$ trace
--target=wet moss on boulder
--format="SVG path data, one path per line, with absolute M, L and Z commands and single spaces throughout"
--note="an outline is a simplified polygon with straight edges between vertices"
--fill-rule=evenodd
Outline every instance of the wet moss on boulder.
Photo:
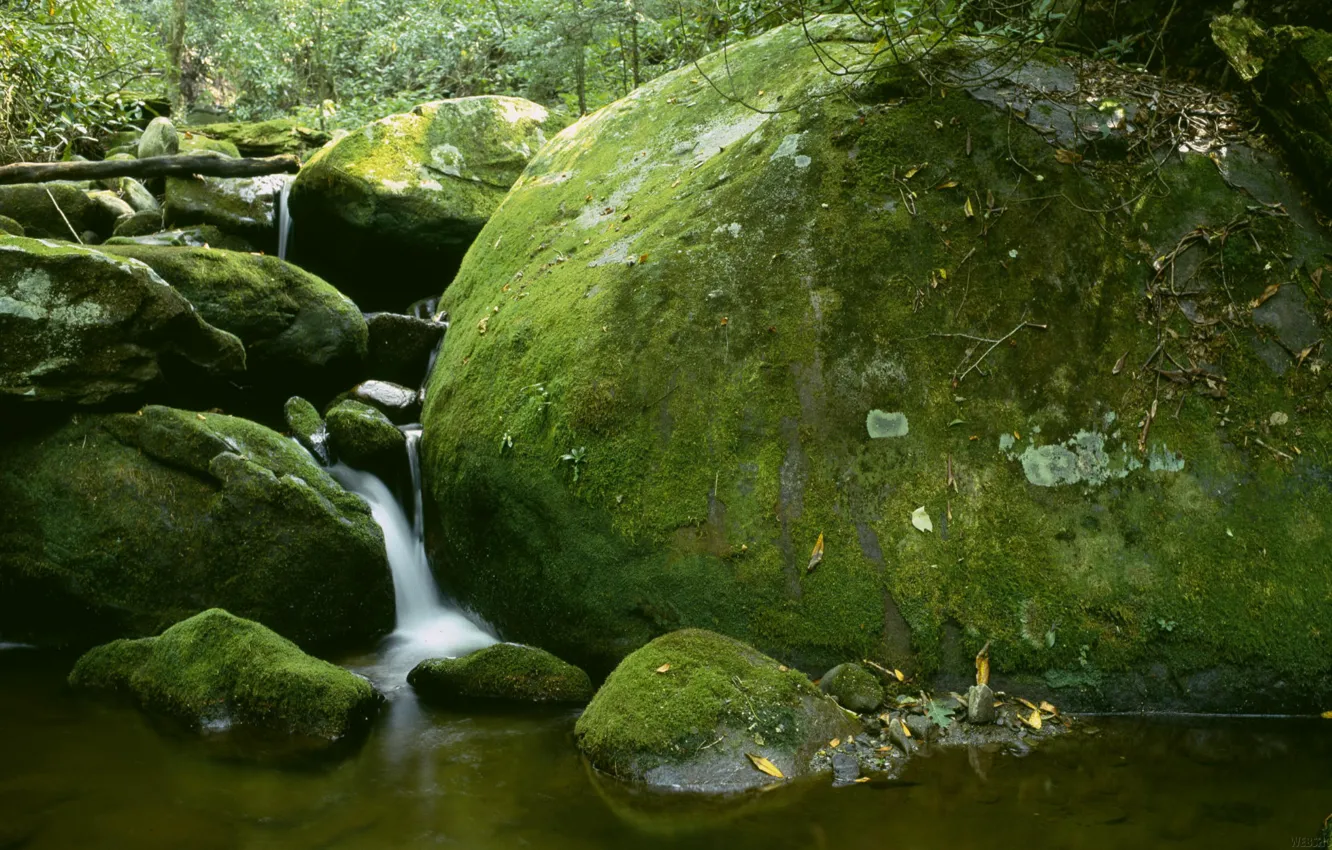
M 325 147 L 307 162 L 291 188 L 290 207 L 295 225 L 293 259 L 333 282 L 365 309 L 401 309 L 416 299 L 437 293 L 448 283 L 469 245 L 543 141 L 548 118 L 545 108 L 520 98 L 486 96 L 431 102 L 416 107 L 411 113 L 392 115 L 362 127 Z
M 825 673 L 819 683 L 820 690 L 836 699 L 843 707 L 858 713 L 868 713 L 879 707 L 883 700 L 883 687 L 875 676 L 859 664 L 846 663 L 837 666 Z
M 0 237 L 0 404 L 47 402 L 94 404 L 141 394 L 151 387 L 162 390 L 163 367 L 177 361 L 214 376 L 232 376 L 246 369 L 245 351 L 240 340 L 205 321 L 191 304 L 146 265 L 67 243 L 6 236 Z
M 606 680 L 574 727 L 579 747 L 597 769 L 623 779 L 685 790 L 728 791 L 770 784 L 775 778 L 759 770 L 748 756 L 765 757 L 789 779 L 808 773 L 813 754 L 830 740 L 856 733 L 858 724 L 803 676 L 736 640 L 706 630 L 685 629 L 662 636 L 627 656 Z
M 729 80 L 764 112 L 717 94 L 694 68 L 663 76 L 560 133 L 533 159 L 441 298 L 452 324 L 426 392 L 422 446 L 430 549 L 445 588 L 513 639 L 540 645 L 596 673 L 663 632 L 690 625 L 728 633 L 815 675 L 848 658 L 865 658 L 960 689 L 973 680 L 972 657 L 991 640 L 996 684 L 1069 706 L 1313 710 L 1332 696 L 1332 632 L 1307 625 L 1332 621 L 1331 399 L 1326 390 L 1327 356 L 1310 341 L 1324 335 L 1329 239 L 1274 156 L 1231 138 L 1193 138 L 1187 152 L 1134 144 L 1121 121 L 1080 94 L 1099 68 L 1044 55 L 938 92 L 884 59 L 842 99 L 798 27 L 774 30 L 700 62 L 708 77 Z M 875 38 L 846 17 L 826 16 L 810 30 L 820 49 L 853 63 Z M 1108 96 L 1131 115 L 1161 81 L 1143 74 Z M 984 60 L 984 41 L 967 40 L 937 52 L 954 71 Z M 902 436 L 875 440 L 866 424 L 875 409 L 910 420 Z M 825 553 L 813 571 L 806 568 L 821 534 Z M 917 509 L 931 517 L 932 531 L 912 525 Z
M 333 664 L 305 654 L 295 644 L 266 627 L 214 607 L 173 625 L 157 637 L 115 641 L 92 649 L 79 659 L 69 677 L 71 687 L 126 693 L 146 710 L 175 718 L 199 730 L 219 730 L 238 725 L 280 734 L 335 741 L 365 729 L 382 707 L 383 697 L 363 678 Z
M 238 417 L 149 406 L 134 414 L 82 414 L 57 427 L 9 441 L 0 457 L 0 618 L 7 638 L 40 644 L 86 646 L 112 638 L 149 636 L 205 608 L 220 607 L 258 621 L 306 647 L 364 645 L 389 632 L 393 622 L 393 591 L 382 534 L 365 501 L 344 491 L 302 448 L 270 429 Z
M 188 132 L 229 143 L 244 157 L 265 157 L 283 154 L 302 154 L 308 149 L 320 147 L 330 140 L 329 134 L 303 125 L 291 119 L 274 119 L 261 122 L 223 122 L 188 127 Z
M 213 225 L 225 233 L 244 239 L 264 251 L 277 253 L 277 233 L 275 221 L 276 204 L 283 187 L 291 178 L 287 175 L 278 174 L 247 178 L 223 178 L 196 176 L 167 178 L 163 214 L 166 226 L 176 228 L 198 225 Z
M 584 704 L 592 698 L 593 690 L 589 677 L 584 671 L 539 648 L 501 642 L 458 658 L 431 659 L 421 662 L 408 674 L 408 681 L 423 701 L 448 705 L 479 702 Z
M 355 400 L 344 400 L 337 403 L 326 412 L 326 422 L 330 445 L 336 458 L 356 468 L 371 471 L 382 478 L 395 476 L 406 461 L 406 438 L 387 416 L 376 408 Z
M 323 419 L 313 404 L 302 397 L 293 396 L 284 405 L 284 419 L 291 434 L 302 446 L 326 466 L 330 461 L 327 445 L 327 431 Z

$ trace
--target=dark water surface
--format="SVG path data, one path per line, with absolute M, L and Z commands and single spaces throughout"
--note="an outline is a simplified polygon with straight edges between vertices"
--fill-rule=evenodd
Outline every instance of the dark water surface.
M 887 848 L 958 850 L 965 848 L 1284 848 L 1310 845 L 1332 807 L 1332 722 L 1312 720 L 1094 718 L 1083 723 L 1100 731 L 1056 740 L 1025 757 L 947 750 L 915 761 L 901 780 L 835 789 L 822 782 L 790 786 L 751 796 L 699 805 L 673 796 L 632 793 L 587 771 L 570 740 L 576 712 L 498 716 L 469 716 L 420 708 L 409 698 L 399 699 L 363 745 L 344 759 L 298 768 L 269 766 L 222 758 L 192 738 L 161 731 L 132 708 L 68 693 L 62 681 L 71 660 L 0 650 L 0 849 L 82 848 L 494 848 Z

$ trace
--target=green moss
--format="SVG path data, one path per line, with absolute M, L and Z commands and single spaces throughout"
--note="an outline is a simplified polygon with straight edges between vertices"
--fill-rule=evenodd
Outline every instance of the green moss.
M 285 175 L 277 174 L 249 178 L 183 177 L 167 177 L 163 213 L 166 226 L 174 228 L 196 225 L 212 225 L 227 233 L 244 239 L 272 253 L 276 253 L 277 241 L 275 221 L 276 199 L 289 178 Z
M 988 639 L 997 672 L 1023 674 L 1080 668 L 1083 655 L 1107 676 L 1130 677 L 1158 662 L 1183 672 L 1246 664 L 1300 681 L 1305 706 L 1326 680 L 1329 636 L 1300 625 L 1327 621 L 1332 600 L 1308 582 L 1329 569 L 1328 394 L 1307 366 L 1277 376 L 1259 354 L 1268 332 L 1254 325 L 1244 305 L 1331 247 L 1326 236 L 1292 218 L 1254 214 L 1251 197 L 1226 185 L 1243 161 L 1265 203 L 1291 190 L 1272 166 L 1236 150 L 1218 164 L 1203 156 L 1062 166 L 1041 134 L 965 93 L 928 91 L 892 68 L 864 82 L 866 106 L 808 96 L 828 83 L 795 28 L 766 34 L 702 63 L 766 106 L 804 105 L 768 115 L 717 96 L 694 70 L 668 75 L 567 129 L 540 152 L 469 253 L 442 303 L 454 320 L 427 391 L 423 456 L 434 519 L 428 539 L 443 582 L 507 634 L 600 668 L 657 634 L 687 625 L 718 629 L 815 673 L 849 657 L 956 674 Z M 903 438 L 872 440 L 865 417 L 870 410 L 898 410 L 911 421 Z M 1152 265 L 1200 227 L 1210 234 L 1179 254 L 1173 292 Z M 1217 374 L 1155 379 L 1154 368 L 1179 369 L 1156 348 L 1163 338 L 1170 358 Z M 1299 406 L 1299 433 L 1272 434 L 1267 416 Z M 823 46 L 848 60 L 856 47 L 834 33 Z M 924 505 L 936 533 L 917 533 L 909 516 Z M 559 456 L 586 445 L 577 480 Z M 906 657 L 894 630 L 905 620 L 915 657 Z M 1022 463 L 1057 453 L 1067 451 L 1065 467 Z M 805 568 L 821 533 L 826 553 L 813 572 Z M 1142 449 L 1143 417 L 1157 406 Z
M 206 152 L 213 152 L 235 158 L 241 155 L 236 145 L 228 139 L 215 139 L 201 135 L 187 132 L 180 137 L 180 154 L 194 155 Z
M 243 156 L 264 157 L 285 154 L 303 154 L 307 149 L 320 147 L 330 140 L 330 136 L 324 132 L 304 126 L 291 119 L 273 119 L 268 121 L 250 123 L 234 122 L 224 122 L 189 127 L 187 132 L 212 138 L 233 145 Z
M 834 698 L 847 709 L 861 713 L 871 712 L 883 702 L 883 688 L 877 678 L 862 666 L 852 663 L 847 663 L 836 666 L 822 677 L 819 684 L 820 689 Z
M 337 403 L 326 412 L 327 427 L 332 447 L 337 456 L 353 466 L 380 471 L 405 457 L 405 436 L 384 413 L 362 402 L 346 400 Z
M 423 700 L 449 704 L 473 700 L 530 703 L 585 703 L 592 697 L 593 689 L 586 672 L 540 649 L 502 642 L 458 658 L 433 659 L 422 662 L 409 673 L 408 680 Z
M 260 624 L 234 616 L 221 609 L 210 609 L 174 625 L 157 637 L 117 641 L 92 649 L 79 659 L 68 679 L 73 687 L 125 691 L 148 710 L 171 715 L 196 727 L 219 728 L 240 724 L 286 734 L 337 740 L 365 726 L 378 711 L 383 699 L 366 680 L 328 662 L 306 655 L 294 644 Z

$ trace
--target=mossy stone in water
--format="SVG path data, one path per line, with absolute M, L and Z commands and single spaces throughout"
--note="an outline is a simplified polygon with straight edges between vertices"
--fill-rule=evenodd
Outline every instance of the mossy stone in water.
M 406 458 L 406 437 L 383 412 L 361 402 L 346 400 L 337 403 L 326 412 L 326 423 L 332 449 L 336 457 L 357 468 L 369 470 L 383 477 L 386 472 L 396 470 Z
M 788 778 L 808 773 L 812 755 L 832 738 L 854 734 L 857 724 L 798 671 L 789 670 L 746 644 L 706 630 L 687 629 L 663 635 L 627 656 L 612 672 L 576 724 L 575 733 L 580 748 L 596 768 L 620 778 L 685 789 L 715 791 L 736 790 L 771 783 L 775 778 L 758 770 L 748 755 L 767 758 Z
M 853 663 L 846 663 L 837 666 L 826 672 L 820 681 L 819 687 L 822 691 L 836 699 L 845 708 L 861 713 L 868 713 L 879 707 L 883 700 L 883 689 L 878 679 L 861 665 Z
M 78 660 L 68 680 L 76 688 L 111 690 L 127 693 L 146 710 L 170 715 L 198 729 L 243 725 L 278 733 L 334 741 L 365 727 L 378 711 L 384 700 L 368 681 L 340 667 L 303 653 L 295 644 L 261 624 L 234 616 L 222 609 L 210 609 L 174 625 L 157 637 L 115 641 L 92 649 Z
M 284 405 L 284 417 L 288 428 L 294 438 L 324 464 L 329 462 L 326 427 L 323 419 L 313 404 L 302 397 L 295 396 L 288 399 Z
M 780 27 L 699 62 L 703 73 L 759 98 L 741 104 L 712 90 L 694 67 L 663 76 L 560 133 L 535 156 L 441 297 L 452 323 L 426 391 L 422 453 L 430 548 L 453 593 L 511 638 L 540 645 L 597 673 L 662 632 L 698 625 L 738 637 L 813 674 L 864 657 L 911 673 L 971 681 L 973 655 L 990 639 L 997 672 L 1058 690 L 1056 705 L 1311 711 L 1332 696 L 1332 632 L 1295 625 L 1332 622 L 1332 595 L 1310 589 L 1332 572 L 1332 401 L 1325 391 L 1328 356 L 1274 343 L 1246 307 L 1276 285 L 1306 327 L 1327 335 L 1315 286 L 1332 243 L 1275 160 L 1227 137 L 1225 150 L 1152 159 L 1130 141 L 1092 167 L 1061 164 L 1043 130 L 1076 137 L 1068 109 L 1097 111 L 1072 93 L 1102 78 L 1100 69 L 1034 53 L 1019 67 L 995 69 L 975 39 L 939 47 L 946 66 L 980 82 L 950 87 L 946 99 L 879 53 L 849 101 L 825 96 L 836 83 L 808 46 L 857 63 L 877 37 L 846 17 L 824 16 L 809 29 Z M 1097 464 L 1040 487 L 1027 477 L 1022 457 L 1094 432 Z M 1145 293 L 1168 278 L 1152 266 L 1187 239 L 1173 272 L 1181 306 L 1160 313 Z M 910 431 L 894 439 L 870 437 L 870 410 L 902 412 Z M 1161 383 L 1150 380 L 1160 340 L 1178 363 L 1210 364 Z M 1103 92 L 1127 111 L 1148 106 L 1137 83 Z M 1309 406 L 1278 434 L 1266 422 L 1295 399 Z M 1241 220 L 1255 238 L 1199 240 Z M 909 518 L 919 507 L 936 519 L 936 534 L 918 533 Z M 1291 217 L 1254 215 L 1254 199 L 1282 204 Z M 1016 90 L 1034 103 L 1025 120 L 1009 108 Z M 894 180 L 919 167 L 906 201 Z M 821 534 L 825 556 L 806 570 Z M 577 465 L 557 459 L 585 446 Z
M 474 701 L 495 701 L 515 703 L 563 703 L 582 704 L 591 699 L 593 691 L 590 679 L 584 671 L 539 648 L 509 643 L 502 643 L 481 649 L 462 657 L 426 660 L 417 665 L 408 675 L 408 681 L 424 701 L 446 704 Z

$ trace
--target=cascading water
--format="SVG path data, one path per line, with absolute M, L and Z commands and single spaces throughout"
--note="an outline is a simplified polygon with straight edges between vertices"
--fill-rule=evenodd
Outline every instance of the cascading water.
M 373 517 L 383 530 L 395 592 L 396 630 L 386 639 L 384 649 L 376 663 L 363 671 L 381 687 L 394 688 L 401 685 L 411 668 L 426 658 L 457 657 L 495 643 L 499 640 L 485 626 L 470 619 L 461 611 L 442 600 L 429 566 L 424 547 L 423 504 L 419 452 L 420 426 L 407 426 L 403 430 L 406 437 L 414 504 L 413 519 L 409 520 L 402 506 L 385 484 L 373 474 L 353 469 L 340 463 L 330 468 L 331 474 L 349 491 L 361 496 L 370 506 Z
M 292 180 L 287 180 L 282 186 L 279 194 L 278 211 L 278 259 L 286 260 L 292 227 L 288 203 Z

